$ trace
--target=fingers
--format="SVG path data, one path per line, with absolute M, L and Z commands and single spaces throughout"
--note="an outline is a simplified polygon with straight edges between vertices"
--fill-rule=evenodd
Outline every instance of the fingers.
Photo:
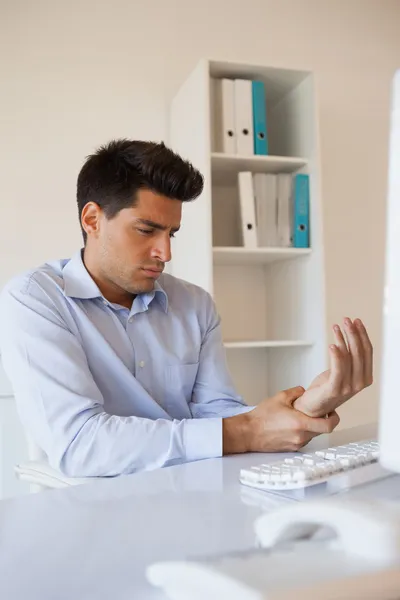
M 332 432 L 336 428 L 340 421 L 340 417 L 335 410 L 324 418 L 315 418 L 307 417 L 307 423 L 304 424 L 307 431 L 317 434 L 327 434 Z
M 325 418 L 312 418 L 302 414 L 297 423 L 296 430 L 292 433 L 291 448 L 292 450 L 296 451 L 306 445 L 315 437 L 321 434 L 329 434 L 336 428 L 340 421 L 339 415 L 334 411 Z M 302 413 L 298 413 L 299 416 Z
M 341 382 L 342 391 L 350 391 L 352 382 L 352 369 L 351 356 L 345 340 L 343 334 L 339 325 L 335 324 L 333 327 L 333 331 L 335 339 L 335 343 L 339 351 L 343 358 L 343 376 Z
M 364 374 L 364 347 L 360 335 L 359 328 L 355 326 L 349 318 L 345 318 L 345 333 L 349 350 L 351 357 L 351 392 L 354 394 L 360 391 L 365 387 Z
M 292 445 L 291 450 L 296 452 L 305 446 L 315 437 L 320 434 L 315 433 L 305 432 L 301 432 L 300 434 L 295 437 L 292 443 Z
M 279 396 L 281 396 L 281 400 L 288 406 L 292 406 L 295 401 L 301 396 L 303 395 L 305 391 L 304 387 L 300 386 L 295 387 L 284 390 L 279 393 Z
M 344 322 L 344 326 L 345 338 L 338 324 L 334 326 L 335 344 L 340 356 L 336 354 L 333 346 L 330 350 L 332 367 L 330 381 L 331 391 L 341 396 L 344 401 L 362 390 L 367 386 L 371 385 L 373 381 L 373 348 L 365 327 L 360 319 L 357 319 L 353 322 L 347 317 Z
M 342 383 L 346 374 L 348 367 L 346 362 L 346 358 L 342 354 L 342 353 L 336 345 L 329 345 L 330 361 L 330 374 L 329 379 L 330 393 L 335 397 L 341 394 L 342 387 Z
M 327 433 L 331 433 L 339 424 L 340 422 L 340 418 L 337 412 L 335 411 L 331 413 L 325 418 L 326 425 L 328 429 Z
M 357 329 L 363 347 L 364 355 L 364 382 L 366 386 L 372 385 L 373 381 L 373 349 L 372 344 L 370 340 L 364 325 L 360 319 L 355 319 L 354 324 Z

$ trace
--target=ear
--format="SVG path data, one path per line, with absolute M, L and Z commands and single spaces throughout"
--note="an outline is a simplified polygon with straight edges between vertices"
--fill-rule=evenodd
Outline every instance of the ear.
M 99 205 L 94 202 L 88 202 L 84 207 L 82 211 L 81 218 L 81 225 L 83 229 L 86 233 L 88 237 L 91 236 L 98 237 L 99 233 L 102 214 L 102 210 Z

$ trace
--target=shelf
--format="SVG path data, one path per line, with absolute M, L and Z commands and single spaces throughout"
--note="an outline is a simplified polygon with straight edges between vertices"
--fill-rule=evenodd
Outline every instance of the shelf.
M 307 165 L 307 159 L 296 157 L 274 156 L 269 155 L 263 156 L 256 155 L 252 156 L 245 156 L 232 154 L 218 153 L 212 153 L 211 156 L 212 171 L 213 175 L 220 175 L 224 173 L 232 174 L 232 172 L 247 171 L 266 173 L 282 173 L 280 172 L 292 173 Z
M 313 346 L 312 342 L 304 341 L 303 340 L 295 341 L 285 340 L 281 341 L 259 340 L 252 340 L 248 341 L 238 341 L 224 342 L 225 348 L 230 349 L 236 349 L 259 348 L 279 348 L 300 347 L 304 347 Z
M 228 62 L 211 60 L 209 64 L 210 73 L 210 77 L 221 78 L 225 77 L 233 79 L 238 78 L 263 80 L 266 85 L 266 96 L 267 102 L 270 106 L 274 106 L 287 96 L 291 94 L 310 74 L 311 72 L 292 69 L 271 67 L 270 66 L 249 64 L 241 62 Z
M 283 260 L 288 260 L 301 257 L 311 253 L 311 248 L 282 248 L 264 247 L 251 249 L 240 247 L 213 247 L 214 264 L 231 265 L 258 264 L 265 264 Z

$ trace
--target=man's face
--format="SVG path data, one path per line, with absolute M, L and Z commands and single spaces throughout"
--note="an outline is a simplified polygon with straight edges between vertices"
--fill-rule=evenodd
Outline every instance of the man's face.
M 146 189 L 138 190 L 136 206 L 122 210 L 109 221 L 102 210 L 96 205 L 87 208 L 87 218 L 90 223 L 90 214 L 97 222 L 95 230 L 88 235 L 88 244 L 92 244 L 91 253 L 96 255 L 97 270 L 102 280 L 115 287 L 134 295 L 153 290 L 155 282 L 163 270 L 166 262 L 171 260 L 171 239 L 180 226 L 182 206 L 181 201 L 165 197 Z

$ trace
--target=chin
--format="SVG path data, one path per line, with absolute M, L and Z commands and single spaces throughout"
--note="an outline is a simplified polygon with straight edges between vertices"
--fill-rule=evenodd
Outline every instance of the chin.
M 142 293 L 148 293 L 154 290 L 155 285 L 155 281 L 153 280 L 147 280 L 143 281 L 142 281 L 130 289 L 129 288 L 129 292 L 135 295 L 138 295 Z

